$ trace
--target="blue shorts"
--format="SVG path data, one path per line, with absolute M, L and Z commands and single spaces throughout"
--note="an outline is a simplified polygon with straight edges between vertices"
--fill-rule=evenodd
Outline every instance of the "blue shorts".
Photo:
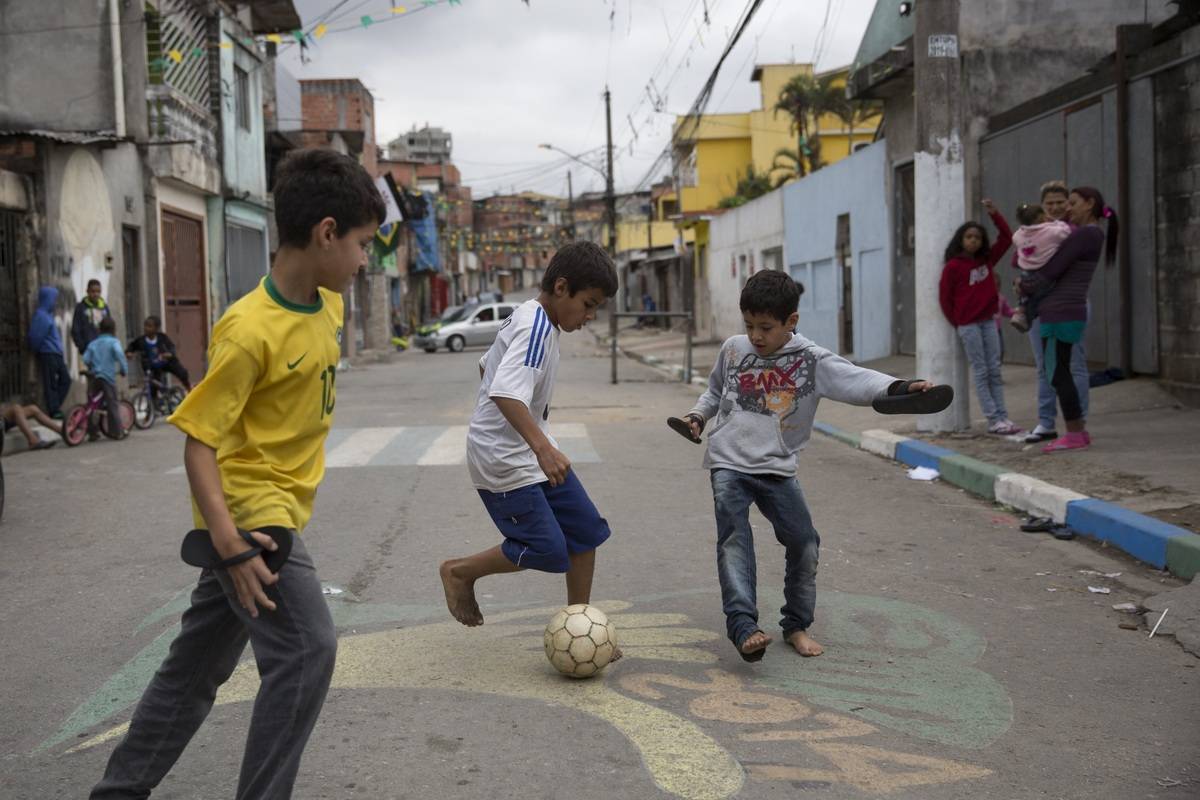
M 568 555 L 594 550 L 611 536 L 608 524 L 600 515 L 572 469 L 562 484 L 552 487 L 546 482 L 497 493 L 479 490 L 480 498 L 505 539 L 501 546 L 503 554 L 517 566 L 546 572 L 565 573 L 569 567 Z

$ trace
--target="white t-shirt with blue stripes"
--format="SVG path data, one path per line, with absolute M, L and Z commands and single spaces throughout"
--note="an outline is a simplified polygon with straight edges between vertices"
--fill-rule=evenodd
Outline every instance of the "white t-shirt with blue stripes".
M 507 421 L 491 398 L 501 397 L 519 400 L 527 406 L 538 425 L 557 448 L 548 431 L 549 410 L 559 359 L 559 331 L 537 300 L 530 300 L 519 306 L 502 327 L 495 342 L 480 362 L 484 373 L 467 436 L 467 462 L 475 488 L 493 492 L 505 492 L 547 480 L 528 444 Z

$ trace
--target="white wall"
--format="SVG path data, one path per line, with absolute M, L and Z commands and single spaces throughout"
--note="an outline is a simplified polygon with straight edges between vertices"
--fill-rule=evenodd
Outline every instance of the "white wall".
M 807 292 L 801 297 L 799 331 L 834 352 L 842 352 L 839 317 L 843 294 L 842 275 L 836 263 L 837 223 L 839 215 L 849 214 L 852 282 L 853 353 L 843 353 L 863 362 L 891 354 L 892 288 L 892 251 L 887 199 L 887 165 L 885 141 L 880 141 L 837 163 L 782 188 L 783 204 L 786 265 L 792 276 L 804 284 Z
M 728 211 L 711 221 L 709 237 L 707 280 L 711 300 L 708 320 L 698 320 L 700 337 L 722 339 L 744 332 L 744 325 L 739 307 L 740 293 L 750 275 L 766 267 L 765 252 L 784 248 L 783 191 L 777 190 L 744 205 Z M 788 264 L 785 252 L 779 263 L 784 267 Z

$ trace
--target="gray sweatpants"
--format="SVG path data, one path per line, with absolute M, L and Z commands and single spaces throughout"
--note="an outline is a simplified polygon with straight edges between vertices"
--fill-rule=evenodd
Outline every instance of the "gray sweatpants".
M 146 798 L 170 770 L 211 709 L 218 689 L 232 674 L 248 640 L 252 647 L 262 682 L 254 706 L 236 794 L 238 800 L 276 800 L 290 797 L 304 748 L 321 710 L 335 666 L 336 632 L 310 556 L 297 535 L 289 559 L 280 572 L 278 582 L 265 590 L 278 607 L 274 612 L 260 609 L 256 620 L 238 605 L 232 584 L 225 571 L 203 571 L 182 619 L 181 630 L 134 711 L 129 731 L 110 757 L 105 774 L 90 796 L 91 800 Z M 218 796 L 225 769 L 213 764 L 213 785 L 204 788 L 207 796 Z

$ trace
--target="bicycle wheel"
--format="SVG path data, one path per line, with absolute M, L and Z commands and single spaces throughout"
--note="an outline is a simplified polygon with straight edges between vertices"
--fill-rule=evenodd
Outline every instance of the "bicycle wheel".
M 88 434 L 88 411 L 86 405 L 77 405 L 64 417 L 62 427 L 62 437 L 67 446 L 73 447 L 82 443 Z
M 187 393 L 182 387 L 175 386 L 168 391 L 166 399 L 166 406 L 168 415 L 174 412 L 183 401 Z
M 110 426 L 110 422 L 106 412 L 101 416 L 100 425 L 101 431 L 110 438 L 115 439 L 119 439 L 128 434 L 133 427 L 136 416 L 134 409 L 133 404 L 125 400 L 119 401 L 119 408 L 121 428 L 117 435 L 113 434 Z
M 157 414 L 157 410 L 148 392 L 143 391 L 136 395 L 133 402 L 134 414 L 134 423 L 136 427 L 143 430 L 149 428 L 154 424 Z

